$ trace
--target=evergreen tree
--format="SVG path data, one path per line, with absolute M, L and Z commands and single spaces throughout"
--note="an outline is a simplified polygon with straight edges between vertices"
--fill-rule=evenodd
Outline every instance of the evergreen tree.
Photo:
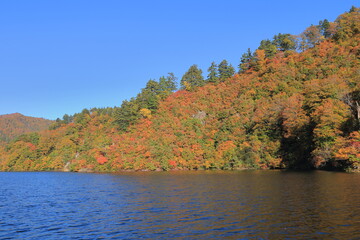
M 295 50 L 296 50 L 296 43 L 295 39 L 292 35 L 288 34 L 283 34 L 279 33 L 279 34 L 274 36 L 274 37 L 273 43 L 277 46 L 278 50 L 282 51 Z
M 243 54 L 240 60 L 239 69 L 239 74 L 244 72 L 249 69 L 250 69 L 251 65 L 251 63 L 253 60 L 253 55 L 249 47 L 247 51 L 247 52 Z
M 221 61 L 218 67 L 219 76 L 219 80 L 222 81 L 229 78 L 234 75 L 235 71 L 231 64 L 229 66 L 227 60 L 222 60 L 224 61 Z
M 73 120 L 72 117 L 67 114 L 66 113 L 63 117 L 63 120 L 65 124 L 67 124 L 71 122 Z
M 130 124 L 135 122 L 140 116 L 139 111 L 139 107 L 134 98 L 133 97 L 130 101 L 124 100 L 122 103 L 121 107 L 116 109 L 114 113 L 115 122 L 118 126 L 120 130 L 126 130 Z
M 358 11 L 358 9 L 354 6 L 352 6 L 349 12 L 350 13 L 352 13 Z
M 212 62 L 210 67 L 208 69 L 209 75 L 208 73 L 207 80 L 208 82 L 215 83 L 219 81 L 218 71 L 218 67 L 216 63 L 214 62 Z
M 168 73 L 168 76 L 166 77 L 162 76 L 161 78 L 160 76 L 159 83 L 160 89 L 168 94 L 175 91 L 177 88 L 177 82 L 176 84 L 177 79 L 173 73 Z
M 260 45 L 258 49 L 260 50 L 264 50 L 265 51 L 265 55 L 267 58 L 271 58 L 272 57 L 276 54 L 277 50 L 277 48 L 275 44 L 271 41 L 267 39 L 268 40 L 262 40 L 260 43 Z
M 153 111 L 157 109 L 159 97 L 158 96 L 161 92 L 160 84 L 157 81 L 153 80 L 149 80 L 146 85 L 146 87 L 142 89 L 141 93 L 138 94 L 136 100 L 139 105 L 139 108 L 146 108 Z
M 330 26 L 330 22 L 326 19 L 323 19 L 325 20 L 319 22 L 319 27 L 318 25 L 321 34 L 326 38 L 330 37 L 331 35 L 330 31 L 329 33 Z
M 183 76 L 180 83 L 183 90 L 184 89 L 191 90 L 197 87 L 203 86 L 205 83 L 205 81 L 202 75 L 202 70 L 198 68 L 199 67 L 195 64 L 189 68 L 189 69 Z

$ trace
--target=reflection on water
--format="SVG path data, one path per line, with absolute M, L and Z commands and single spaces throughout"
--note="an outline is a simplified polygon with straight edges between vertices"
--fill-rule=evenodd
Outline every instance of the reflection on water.
M 317 171 L 311 172 L 265 171 L 214 172 L 200 171 L 198 172 L 153 172 L 110 174 L 48 173 L 0 173 L 0 239 L 90 239 L 103 238 L 136 239 L 140 238 L 161 239 L 175 238 L 198 239 L 220 238 L 237 239 L 245 238 L 282 239 L 286 238 L 299 239 L 360 239 L 360 175 Z

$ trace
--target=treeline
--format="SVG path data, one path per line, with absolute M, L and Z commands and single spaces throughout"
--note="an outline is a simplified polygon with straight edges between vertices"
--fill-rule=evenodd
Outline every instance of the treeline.
M 106 115 L 113 116 L 115 111 L 117 111 L 118 107 L 107 107 L 105 108 L 98 108 L 84 109 L 79 113 L 72 115 L 65 114 L 62 119 L 58 118 L 57 118 L 53 124 L 49 126 L 49 130 L 54 130 L 64 125 L 71 123 L 84 123 L 85 125 L 84 119 L 86 119 L 88 115 L 94 114 L 101 115 Z
M 118 171 L 123 169 L 142 170 L 270 168 L 318 168 L 357 169 L 360 165 L 360 63 L 360 13 L 358 8 L 352 7 L 350 11 L 339 16 L 335 22 L 324 20 L 317 25 L 311 26 L 298 36 L 287 34 L 277 34 L 270 40 L 263 40 L 255 51 L 249 50 L 241 56 L 238 72 L 225 59 L 217 65 L 214 61 L 208 69 L 208 75 L 204 79 L 202 70 L 193 64 L 180 80 L 180 90 L 177 90 L 177 79 L 172 73 L 157 80 L 150 80 L 137 96 L 122 103 L 121 107 L 85 110 L 72 116 L 66 115 L 45 132 L 20 137 L 0 150 L 0 170 L 48 170 L 61 169 L 66 165 L 71 171 Z
M 65 114 L 62 119 L 57 119 L 55 123 L 49 129 L 55 129 L 63 124 L 67 124 L 75 121 L 81 121 L 85 116 L 95 112 L 100 115 L 105 114 L 109 115 L 115 118 L 115 122 L 121 130 L 126 130 L 130 124 L 134 123 L 143 117 L 149 117 L 156 112 L 159 102 L 163 100 L 172 93 L 179 89 L 183 89 L 192 91 L 209 83 L 217 83 L 222 82 L 231 77 L 236 73 L 236 69 L 225 59 L 218 64 L 213 61 L 207 70 L 208 73 L 205 79 L 203 75 L 203 70 L 199 68 L 196 64 L 192 65 L 182 77 L 180 81 L 180 88 L 178 88 L 177 77 L 172 73 L 168 73 L 168 76 L 161 76 L 158 81 L 151 79 L 137 96 L 123 102 L 120 107 L 114 107 L 85 109 L 80 113 L 72 115 Z M 312 25 L 299 35 L 283 34 L 280 33 L 274 36 L 272 40 L 267 39 L 261 41 L 259 47 L 253 52 L 249 49 L 242 56 L 238 68 L 238 74 L 243 73 L 250 69 L 259 70 L 261 64 L 264 59 L 271 59 L 278 53 L 290 54 L 294 51 L 301 52 L 314 47 L 322 41 L 333 38 L 339 40 L 345 37 L 344 31 L 337 31 L 336 24 L 325 20 L 320 21 L 318 25 Z M 357 7 L 352 7 L 349 12 L 357 12 Z

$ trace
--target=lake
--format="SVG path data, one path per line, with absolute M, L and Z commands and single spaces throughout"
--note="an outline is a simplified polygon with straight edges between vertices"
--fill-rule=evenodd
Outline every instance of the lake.
M 195 171 L 161 172 L 133 172 L 117 174 L 100 174 L 49 172 L 28 172 L 0 173 L 0 239 L 167 239 L 171 238 L 184 239 L 360 239 L 360 174 L 351 174 L 335 172 L 314 171 L 304 172 L 280 171 L 262 171 Z

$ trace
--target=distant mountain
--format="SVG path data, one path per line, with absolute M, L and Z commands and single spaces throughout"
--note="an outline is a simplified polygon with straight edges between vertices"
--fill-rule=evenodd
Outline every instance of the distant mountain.
M 26 133 L 35 132 L 47 129 L 53 121 L 45 119 L 25 116 L 19 113 L 14 113 L 12 114 L 0 115 L 0 141 L 7 142 L 21 135 Z

